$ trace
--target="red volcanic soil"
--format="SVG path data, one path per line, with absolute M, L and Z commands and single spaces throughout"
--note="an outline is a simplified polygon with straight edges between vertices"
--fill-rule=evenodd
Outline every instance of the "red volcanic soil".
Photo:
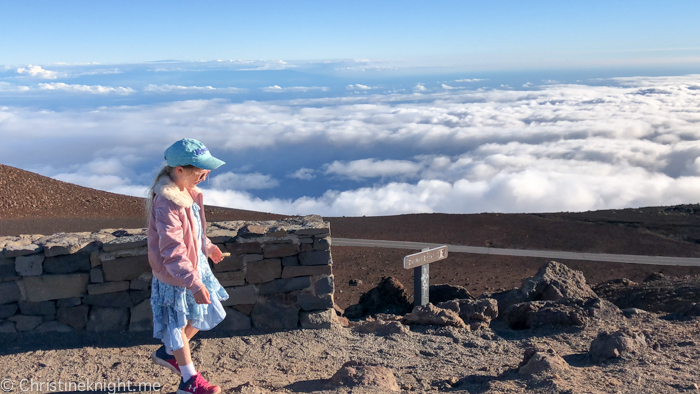
M 577 213 L 519 214 L 417 214 L 375 217 L 329 217 L 333 237 L 396 240 L 492 247 L 695 257 L 700 257 L 700 205 L 600 211 Z M 95 231 L 104 228 L 136 228 L 144 226 L 144 200 L 69 184 L 9 166 L 0 165 L 0 235 L 47 234 L 58 232 Z M 545 261 L 539 258 L 531 258 L 451 253 L 449 259 L 430 265 L 430 284 L 448 283 L 465 286 L 475 295 L 488 291 L 519 286 L 522 279 L 531 276 Z M 407 250 L 334 246 L 332 250 L 336 283 L 336 303 L 343 308 L 357 302 L 361 294 L 375 286 L 383 276 L 395 276 L 412 292 L 412 271 L 402 269 L 402 257 L 414 252 Z M 700 267 L 678 267 L 572 261 L 560 261 L 575 269 L 581 270 L 591 284 L 624 277 L 638 282 L 652 272 L 662 272 L 667 276 L 700 275 Z M 206 213 L 208 221 L 241 220 L 272 220 L 284 217 L 274 214 L 207 206 Z M 348 286 L 351 279 L 362 280 L 359 286 Z

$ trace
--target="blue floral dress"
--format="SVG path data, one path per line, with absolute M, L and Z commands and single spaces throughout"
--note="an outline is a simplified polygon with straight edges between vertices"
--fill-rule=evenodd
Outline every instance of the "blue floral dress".
M 211 304 L 197 304 L 192 293 L 184 287 L 173 286 L 162 282 L 154 276 L 152 282 L 151 306 L 153 311 L 154 337 L 160 339 L 172 349 L 177 350 L 184 346 L 181 334 L 188 321 L 193 327 L 204 331 L 209 330 L 219 324 L 227 315 L 221 303 L 230 297 L 213 274 L 210 268 L 207 258 L 202 250 L 203 233 L 198 205 L 194 203 L 191 207 L 195 221 L 197 240 L 197 246 L 199 259 L 198 266 L 198 272 L 202 281 L 209 292 Z

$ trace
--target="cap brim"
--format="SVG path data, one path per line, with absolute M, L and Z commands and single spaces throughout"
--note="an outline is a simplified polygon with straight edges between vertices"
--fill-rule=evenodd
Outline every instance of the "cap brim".
M 192 162 L 192 165 L 202 169 L 208 170 L 212 170 L 217 168 L 226 163 L 225 162 L 214 157 L 210 155 L 208 156 L 199 156 L 196 160 Z

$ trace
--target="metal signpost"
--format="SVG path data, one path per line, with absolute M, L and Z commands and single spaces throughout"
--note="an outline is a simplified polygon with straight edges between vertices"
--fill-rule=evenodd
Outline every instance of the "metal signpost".
M 414 306 L 423 306 L 429 304 L 429 264 L 447 258 L 448 254 L 448 246 L 441 246 L 433 249 L 428 248 L 424 248 L 421 252 L 409 255 L 404 257 L 404 269 L 414 268 Z

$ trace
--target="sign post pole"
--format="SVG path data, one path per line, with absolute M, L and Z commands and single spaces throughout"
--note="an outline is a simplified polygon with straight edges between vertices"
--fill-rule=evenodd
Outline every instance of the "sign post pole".
M 414 268 L 414 306 L 426 306 L 429 302 L 429 263 L 441 260 L 447 258 L 447 246 L 442 246 L 433 249 L 425 248 L 420 252 L 404 257 L 404 268 L 409 269 Z
M 414 268 L 414 306 L 426 306 L 429 302 L 429 264 L 425 264 Z M 425 247 L 422 251 L 424 252 L 430 249 Z

